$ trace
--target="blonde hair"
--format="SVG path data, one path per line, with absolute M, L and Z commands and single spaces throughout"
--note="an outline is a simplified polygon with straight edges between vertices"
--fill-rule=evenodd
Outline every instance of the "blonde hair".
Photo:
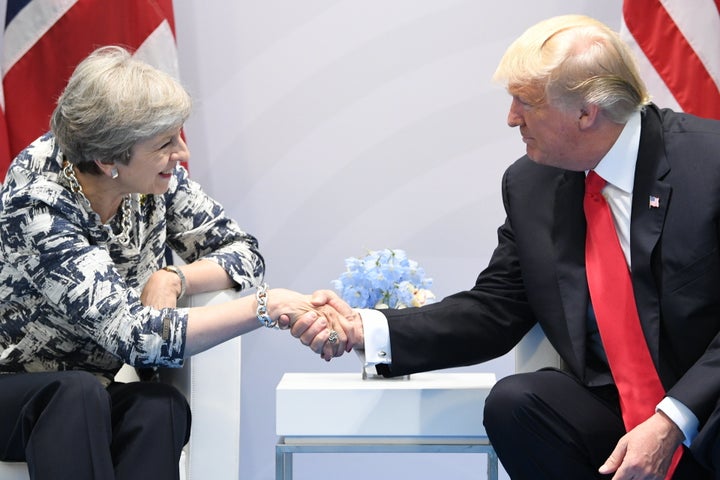
M 615 123 L 625 123 L 632 113 L 641 109 L 651 101 L 645 85 L 638 72 L 632 53 L 616 32 L 597 20 L 581 15 L 567 15 L 548 19 L 531 27 L 509 46 L 498 66 L 493 79 L 509 88 L 529 89 L 543 92 L 543 97 L 533 100 L 546 101 L 563 106 L 582 104 L 596 105 Z
M 190 114 L 191 100 L 184 88 L 171 76 L 135 58 L 124 48 L 117 46 L 106 46 L 95 50 L 77 66 L 59 100 L 51 118 L 50 126 L 67 160 L 76 165 L 82 172 L 101 173 L 94 162 L 98 160 L 104 163 L 128 163 L 133 145 L 137 142 L 182 126 Z

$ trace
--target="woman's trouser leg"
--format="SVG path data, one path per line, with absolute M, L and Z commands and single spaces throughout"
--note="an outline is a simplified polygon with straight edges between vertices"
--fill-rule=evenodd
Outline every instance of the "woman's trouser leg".
M 86 372 L 72 371 L 0 375 L 0 460 L 27 462 L 31 478 L 35 480 L 55 480 L 100 479 L 105 480 L 114 478 L 112 458 L 110 452 L 111 435 L 110 400 L 106 390 L 96 377 Z
M 179 461 L 182 449 L 189 439 L 191 419 L 189 406 L 184 396 L 172 386 L 160 383 L 148 382 L 134 382 L 125 384 L 113 383 L 108 388 L 112 401 L 112 419 L 113 431 L 112 452 L 117 480 L 134 480 L 140 478 L 151 478 L 155 480 L 177 480 L 179 476 Z

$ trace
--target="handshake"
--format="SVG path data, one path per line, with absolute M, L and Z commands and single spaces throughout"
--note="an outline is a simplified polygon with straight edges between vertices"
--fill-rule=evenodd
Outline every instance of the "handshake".
M 355 311 L 333 291 L 327 290 L 319 290 L 309 296 L 283 289 L 274 289 L 270 292 L 274 298 L 280 298 L 281 305 L 275 305 L 275 311 L 285 312 L 278 316 L 278 328 L 285 330 L 289 329 L 292 336 L 299 339 L 314 352 L 320 354 L 322 358 L 328 361 L 354 349 L 364 349 L 363 325 L 359 313 Z

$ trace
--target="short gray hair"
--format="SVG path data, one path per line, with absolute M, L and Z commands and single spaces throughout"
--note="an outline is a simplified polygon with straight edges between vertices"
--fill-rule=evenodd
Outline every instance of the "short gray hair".
M 189 116 L 192 102 L 188 93 L 173 77 L 133 57 L 130 52 L 120 46 L 105 46 L 94 51 L 76 67 L 51 117 L 50 127 L 67 160 L 83 171 L 100 174 L 94 160 L 106 163 L 128 163 L 132 147 L 138 142 L 175 128 L 180 128 Z

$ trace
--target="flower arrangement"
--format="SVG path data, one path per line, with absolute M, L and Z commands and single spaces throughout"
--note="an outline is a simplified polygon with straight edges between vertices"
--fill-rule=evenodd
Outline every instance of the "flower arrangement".
M 436 296 L 428 289 L 432 284 L 432 279 L 426 277 L 424 271 L 417 262 L 408 258 L 405 251 L 396 249 L 385 249 L 377 251 L 370 251 L 362 258 L 353 257 L 345 259 L 346 271 L 337 279 L 332 282 L 342 299 L 354 308 L 401 308 L 421 306 L 432 301 Z

